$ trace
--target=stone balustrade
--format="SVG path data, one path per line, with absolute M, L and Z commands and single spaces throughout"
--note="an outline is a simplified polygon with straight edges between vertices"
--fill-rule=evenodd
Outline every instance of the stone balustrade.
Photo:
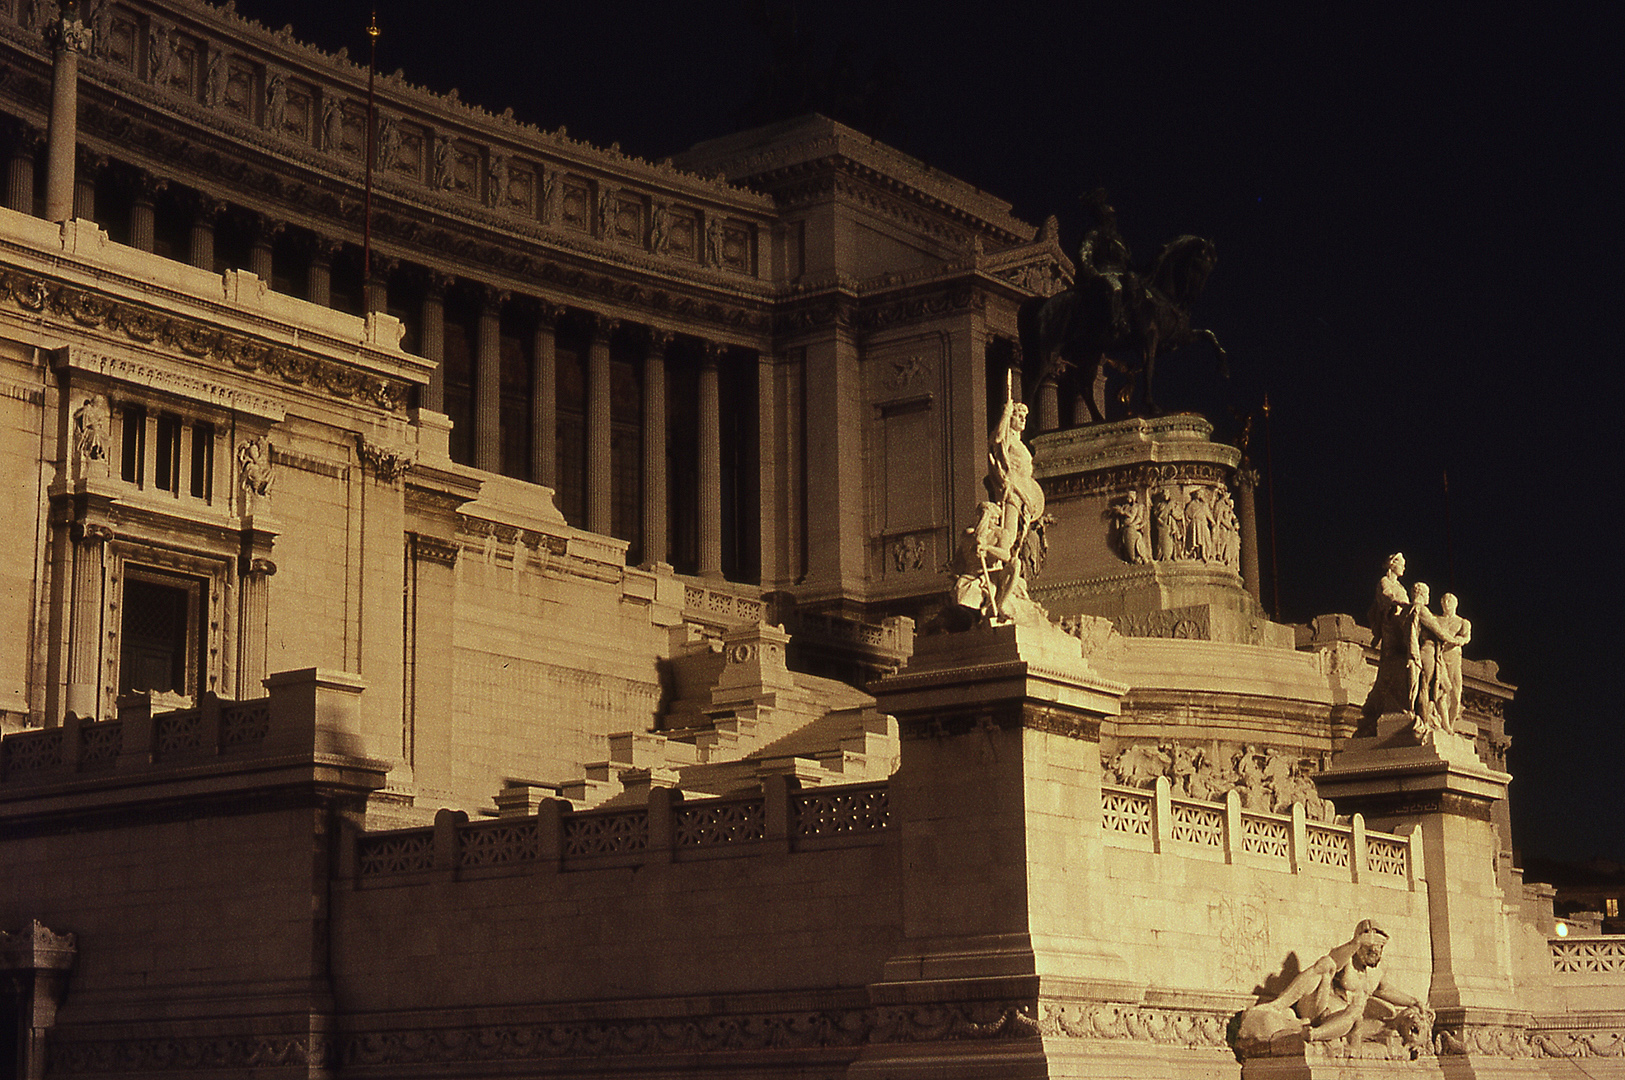
M 771 850 L 805 851 L 875 842 L 890 828 L 889 787 L 885 782 L 799 790 L 792 778 L 772 778 L 758 795 L 687 801 L 671 789 L 653 788 L 647 805 L 572 812 L 563 800 L 546 800 L 533 817 L 469 823 L 462 812 L 441 810 L 433 827 L 366 833 L 356 838 L 353 873 L 364 882 L 388 878 L 404 884 L 440 870 L 459 875 L 549 865 L 567 871 L 756 854 Z
M 1572 936 L 1549 939 L 1554 974 L 1561 975 L 1584 975 L 1613 974 L 1625 976 L 1625 937 L 1615 936 Z
M 1158 777 L 1153 789 L 1102 786 L 1102 825 L 1107 845 L 1209 857 L 1228 863 L 1244 861 L 1262 868 L 1275 868 L 1295 874 L 1310 872 L 1410 890 L 1415 890 L 1416 837 L 1367 831 L 1361 814 L 1355 814 L 1349 826 L 1307 821 L 1302 804 L 1294 804 L 1290 816 L 1243 811 L 1237 792 L 1229 792 L 1222 803 L 1173 798 L 1167 778 Z

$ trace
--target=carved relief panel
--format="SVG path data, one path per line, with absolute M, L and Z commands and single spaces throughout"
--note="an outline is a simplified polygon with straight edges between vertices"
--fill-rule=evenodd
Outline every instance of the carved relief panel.
M 632 193 L 622 191 L 615 194 L 611 200 L 612 212 L 611 235 L 615 240 L 642 245 L 644 230 L 644 204 L 642 198 Z
M 505 204 L 506 208 L 529 217 L 537 217 L 537 206 L 536 197 L 537 187 L 536 174 L 533 167 L 526 163 L 511 163 L 508 165 Z
M 135 21 L 127 15 L 111 11 L 104 32 L 98 27 L 95 47 L 99 57 L 110 64 L 131 72 L 136 70 L 138 52 L 139 28 Z M 110 2 L 106 7 L 111 10 Z
M 560 182 L 560 219 L 562 224 L 569 228 L 584 231 L 590 231 L 592 200 L 589 186 L 587 180 L 574 176 L 564 176 Z
M 177 32 L 172 32 L 168 37 L 168 55 L 159 71 L 161 78 L 157 81 L 160 86 L 191 99 L 197 99 L 201 92 L 201 78 L 199 69 L 202 61 L 202 46 L 199 40 Z
M 945 344 L 939 336 L 914 336 L 876 346 L 864 359 L 866 398 L 874 404 L 873 446 L 881 466 L 880 474 L 874 477 L 874 507 L 880 542 L 880 574 L 885 577 L 932 574 L 948 555 L 938 549 L 943 523 L 944 465 L 941 452 L 941 416 L 937 401 Z
M 671 207 L 667 217 L 665 251 L 672 256 L 692 261 L 698 258 L 698 222 L 696 213 L 692 209 L 683 207 Z
M 712 263 L 724 269 L 746 274 L 754 273 L 754 256 L 753 231 L 746 223 L 730 220 L 721 220 L 718 224 L 715 248 L 710 254 Z
M 256 95 L 255 88 L 260 82 L 259 67 L 243 57 L 233 56 L 223 61 L 226 66 L 226 74 L 218 102 L 218 107 L 249 120 L 254 118 Z
M 286 97 L 283 105 L 280 125 L 273 124 L 273 129 L 280 128 L 282 133 L 304 142 L 313 142 L 315 135 L 315 90 L 310 84 L 288 79 L 286 83 Z M 272 120 L 277 119 L 273 113 Z
M 474 198 L 480 190 L 480 183 L 482 171 L 482 154 L 479 147 L 464 141 L 457 141 L 452 146 L 449 190 Z

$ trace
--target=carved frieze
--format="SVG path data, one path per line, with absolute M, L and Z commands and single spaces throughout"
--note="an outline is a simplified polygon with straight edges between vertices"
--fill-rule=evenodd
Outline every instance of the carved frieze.
M 1221 801 L 1229 791 L 1236 791 L 1244 809 L 1264 813 L 1287 813 L 1294 803 L 1304 803 L 1309 818 L 1322 821 L 1329 816 L 1330 804 L 1321 799 L 1311 777 L 1323 768 L 1319 757 L 1299 749 L 1228 742 L 1133 741 L 1110 737 L 1102 743 L 1102 772 L 1115 783 L 1129 787 L 1150 788 L 1159 776 L 1167 779 L 1175 796 L 1205 801 Z
M 216 327 L 108 298 L 65 284 L 47 281 L 19 271 L 0 271 L 0 302 L 9 301 L 30 312 L 50 311 L 86 327 L 120 333 L 134 341 L 174 348 L 192 357 L 210 360 L 245 371 L 259 371 L 343 400 L 360 401 L 394 411 L 404 410 L 408 391 L 403 381 L 379 378 L 344 364 L 288 351 L 234 335 Z M 138 366 L 125 361 L 105 360 L 102 366 L 108 373 L 134 378 Z M 208 388 L 205 381 L 192 379 L 198 388 Z M 188 377 L 177 374 L 164 377 L 182 381 Z

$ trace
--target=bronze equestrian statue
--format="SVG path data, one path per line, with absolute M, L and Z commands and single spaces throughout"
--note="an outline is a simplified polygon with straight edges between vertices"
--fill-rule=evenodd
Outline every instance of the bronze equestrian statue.
M 1113 353 L 1131 353 L 1139 363 L 1135 373 L 1143 377 L 1143 398 L 1146 415 L 1161 415 L 1155 397 L 1155 363 L 1159 356 L 1201 339 L 1216 351 L 1221 376 L 1228 377 L 1227 357 L 1212 331 L 1191 326 L 1190 309 L 1217 261 L 1213 243 L 1188 234 L 1167 242 L 1147 267 L 1135 268 L 1127 246 L 1117 231 L 1115 210 L 1107 203 L 1104 190 L 1096 188 L 1082 198 L 1096 220 L 1081 244 L 1074 286 L 1049 298 L 1034 298 L 1024 303 L 1018 313 L 1018 327 L 1026 376 L 1026 399 L 1030 401 L 1044 378 L 1072 376 L 1094 422 L 1105 421 L 1092 393 L 1097 374 Z

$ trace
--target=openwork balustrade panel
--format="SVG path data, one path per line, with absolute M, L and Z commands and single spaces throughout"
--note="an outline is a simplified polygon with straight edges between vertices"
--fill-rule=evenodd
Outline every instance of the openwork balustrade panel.
M 763 800 L 757 799 L 740 801 L 711 800 L 683 806 L 673 813 L 676 847 L 712 847 L 762 839 L 765 834 L 765 810 Z
M 1220 848 L 1224 847 L 1225 814 L 1221 808 L 1174 801 L 1171 805 L 1171 835 L 1174 840 L 1187 842 L 1207 847 Z
M 1152 794 L 1127 790 L 1102 788 L 1103 827 L 1107 833 L 1113 832 L 1150 837 L 1154 800 Z
M 1367 834 L 1366 853 L 1367 868 L 1371 873 L 1391 875 L 1403 878 L 1408 874 L 1408 847 L 1405 843 Z
M 405 832 L 376 834 L 359 838 L 357 844 L 357 863 L 360 875 L 364 877 L 431 871 L 434 864 L 434 835 L 432 829 L 418 829 Z
M 1625 973 L 1625 939 L 1567 938 L 1550 940 L 1554 973 Z
M 63 728 L 54 728 L 45 730 L 15 734 L 8 737 L 0 745 L 4 752 L 4 775 L 9 778 L 20 777 L 57 768 L 64 764 Z
M 252 746 L 263 743 L 270 733 L 271 717 L 269 705 L 264 702 L 251 702 L 222 708 L 220 716 L 220 739 L 222 748 L 229 749 Z
M 1348 833 L 1311 825 L 1307 830 L 1307 846 L 1306 861 L 1312 864 L 1346 868 L 1350 866 L 1350 854 L 1351 838 Z
M 1264 817 L 1243 813 L 1242 818 L 1242 843 L 1241 848 L 1243 852 L 1286 861 L 1290 859 L 1290 822 L 1282 819 Z
M 625 854 L 645 851 L 648 846 L 648 817 L 646 809 L 627 812 L 600 813 L 587 813 L 572 815 L 564 821 L 563 854 L 568 858 Z
M 197 710 L 184 710 L 154 716 L 156 756 L 160 758 L 177 754 L 199 751 L 205 748 L 204 716 Z
M 80 771 L 96 771 L 114 768 L 122 748 L 122 722 L 116 720 L 98 723 L 86 724 L 80 728 Z
M 511 865 L 537 861 L 541 854 L 541 836 L 539 823 L 534 817 L 520 820 L 488 822 L 468 826 L 458 831 L 458 865 L 462 868 Z
M 874 786 L 819 789 L 796 794 L 793 805 L 794 835 L 799 839 L 873 833 L 886 829 L 889 824 L 889 788 L 883 784 Z

